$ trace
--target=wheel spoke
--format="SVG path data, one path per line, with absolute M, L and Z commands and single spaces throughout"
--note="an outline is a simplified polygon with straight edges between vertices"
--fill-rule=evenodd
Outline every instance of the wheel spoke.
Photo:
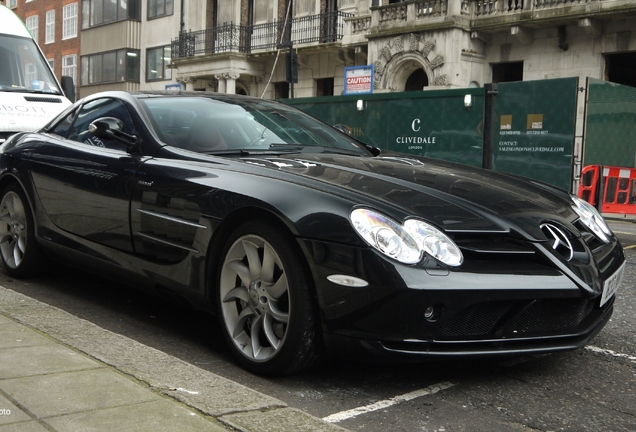
M 251 334 L 251 342 L 253 354 L 254 358 L 258 358 L 262 348 L 260 341 L 259 334 L 262 329 L 263 323 L 263 319 L 261 315 L 252 321 Z
M 23 255 L 17 243 L 14 243 L 13 252 L 14 262 L 16 266 L 18 266 L 22 260 Z
M 280 310 L 279 306 L 277 301 L 270 300 L 269 303 L 269 314 L 275 319 L 280 322 L 284 323 L 288 323 L 289 318 L 289 314 Z
M 249 287 L 252 279 L 251 278 L 250 271 L 246 265 L 240 260 L 234 260 L 227 263 L 226 265 L 234 271 L 238 275 L 242 282 L 245 287 Z
M 273 320 L 271 315 L 265 315 L 263 322 L 263 327 L 265 335 L 268 341 L 272 347 L 277 350 L 281 340 L 277 337 L 273 328 Z
M 276 282 L 271 286 L 267 288 L 268 294 L 274 299 L 278 299 L 288 291 L 288 285 L 286 275 L 287 274 L 283 273 Z
M 247 319 L 254 315 L 253 311 L 247 308 L 240 312 L 240 314 L 237 321 L 232 333 L 232 338 L 236 338 L 241 335 L 244 331 L 245 326 Z
M 258 252 L 258 247 L 253 243 L 249 241 L 243 241 L 242 243 L 246 254 L 251 278 L 253 280 L 259 277 L 262 269 L 261 262 Z
M 273 282 L 273 278 L 276 262 L 276 255 L 269 244 L 265 244 L 261 275 L 261 278 L 264 282 L 271 283 Z
M 17 195 L 13 200 L 13 207 L 14 211 L 11 214 L 13 215 L 14 219 L 19 221 L 22 223 L 24 220 L 24 216 L 25 214 L 23 204 L 21 200 L 17 198 Z
M 228 292 L 227 295 L 223 298 L 222 302 L 228 302 L 236 300 L 241 300 L 245 302 L 249 302 L 248 290 L 244 287 L 237 287 Z
M 11 216 L 6 208 L 0 213 L 0 219 L 8 225 L 12 222 L 12 220 Z
M 0 244 L 10 242 L 14 239 L 13 238 L 11 234 L 7 233 L 0 239 Z

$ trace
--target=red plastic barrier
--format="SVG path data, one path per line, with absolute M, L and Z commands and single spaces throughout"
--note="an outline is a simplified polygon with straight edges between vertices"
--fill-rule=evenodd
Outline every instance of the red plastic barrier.
M 598 197 L 600 174 L 602 168 L 602 186 L 603 187 L 601 212 L 606 213 L 631 214 L 636 214 L 636 168 L 619 167 L 591 165 L 583 168 L 578 194 L 579 196 L 598 208 Z

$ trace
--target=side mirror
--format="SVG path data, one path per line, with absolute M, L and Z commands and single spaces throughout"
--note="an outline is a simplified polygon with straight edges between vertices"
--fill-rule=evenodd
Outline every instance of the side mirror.
M 61 76 L 61 82 L 62 90 L 66 97 L 72 102 L 76 102 L 75 85 L 72 77 L 68 76 Z
M 137 143 L 137 138 L 133 135 L 123 132 L 124 126 L 122 121 L 113 117 L 102 117 L 89 124 L 89 132 L 100 138 L 107 139 L 113 139 L 123 143 L 131 150 Z

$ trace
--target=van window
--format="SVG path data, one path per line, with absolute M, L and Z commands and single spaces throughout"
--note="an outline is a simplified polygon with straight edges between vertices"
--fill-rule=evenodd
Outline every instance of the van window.
M 0 34 L 0 91 L 8 91 L 32 93 L 62 94 L 50 69 L 40 54 L 37 47 L 32 39 L 10 35 Z

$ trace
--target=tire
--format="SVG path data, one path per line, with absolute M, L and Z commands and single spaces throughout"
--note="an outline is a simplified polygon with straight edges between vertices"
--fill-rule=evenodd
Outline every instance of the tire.
M 10 184 L 2 193 L 0 200 L 0 255 L 7 274 L 11 276 L 23 278 L 36 275 L 43 263 L 43 258 L 35 239 L 35 227 L 30 207 L 21 188 L 16 184 Z
M 224 334 L 238 362 L 247 370 L 262 375 L 285 375 L 299 372 L 314 365 L 322 352 L 317 303 L 314 292 L 313 283 L 302 260 L 302 254 L 292 247 L 294 241 L 280 234 L 280 230 L 262 222 L 249 222 L 238 227 L 229 237 L 222 252 L 222 264 L 218 276 L 218 306 Z

